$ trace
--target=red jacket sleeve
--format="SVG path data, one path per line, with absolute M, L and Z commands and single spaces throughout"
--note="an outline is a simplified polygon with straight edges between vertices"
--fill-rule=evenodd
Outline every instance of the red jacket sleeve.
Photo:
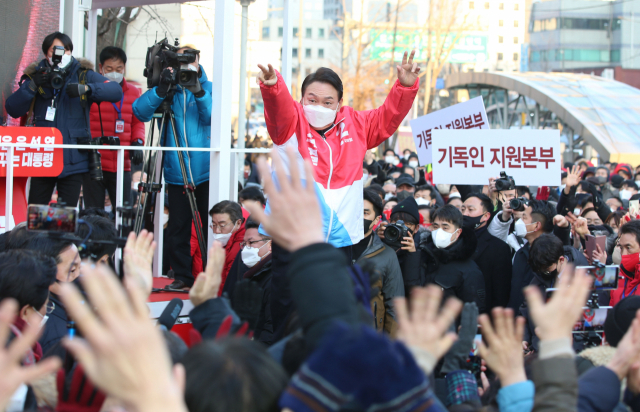
M 297 125 L 298 120 L 294 101 L 280 73 L 276 71 L 278 82 L 272 86 L 266 86 L 260 82 L 261 93 L 263 98 L 266 125 L 270 136 L 273 142 L 278 145 L 283 145 L 292 136 Z
M 367 145 L 367 150 L 376 147 L 395 133 L 411 108 L 419 88 L 419 78 L 412 87 L 405 87 L 401 85 L 399 81 L 395 83 L 382 106 L 373 110 L 356 112 L 356 116 L 360 117 L 366 127 Z

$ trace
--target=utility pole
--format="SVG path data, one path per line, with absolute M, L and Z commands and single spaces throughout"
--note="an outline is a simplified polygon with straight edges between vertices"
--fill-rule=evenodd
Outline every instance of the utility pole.
M 297 93 L 301 93 L 302 77 L 302 67 L 301 63 L 302 59 L 302 42 L 303 20 L 303 12 L 304 0 L 300 0 L 299 9 L 298 37 L 298 62 L 297 85 Z
M 239 101 L 238 110 L 238 124 L 237 149 L 245 149 L 246 129 L 246 104 L 247 74 L 246 65 L 247 44 L 248 6 L 256 0 L 238 0 L 242 7 L 241 30 L 241 44 L 240 67 Z M 243 176 L 244 164 L 244 153 L 239 152 L 237 158 L 237 166 L 240 171 L 240 176 Z

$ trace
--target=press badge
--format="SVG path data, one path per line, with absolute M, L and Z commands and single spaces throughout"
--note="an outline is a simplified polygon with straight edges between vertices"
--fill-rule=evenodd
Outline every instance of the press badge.
M 118 133 L 124 133 L 125 128 L 125 124 L 124 120 L 116 120 L 115 123 L 115 132 Z
M 53 107 L 49 106 L 51 107 L 47 107 L 45 119 L 47 121 L 53 121 L 55 117 L 56 109 L 57 108 Z

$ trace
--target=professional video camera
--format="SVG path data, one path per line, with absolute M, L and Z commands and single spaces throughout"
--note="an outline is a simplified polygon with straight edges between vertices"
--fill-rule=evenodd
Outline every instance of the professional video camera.
M 43 72 L 49 74 L 50 80 L 50 87 L 57 90 L 62 88 L 64 85 L 64 77 L 66 76 L 66 72 L 64 68 L 60 68 L 59 66 L 65 53 L 64 47 L 60 46 L 53 46 L 53 53 L 51 58 L 53 63 L 53 67 L 48 67 Z
M 198 80 L 198 72 L 190 70 L 188 64 L 196 62 L 196 55 L 200 50 L 188 49 L 181 53 L 177 53 L 180 48 L 177 37 L 173 46 L 169 44 L 169 42 L 166 38 L 148 48 L 143 75 L 147 78 L 147 86 L 150 88 L 160 85 L 160 76 L 165 68 L 173 68 L 174 74 L 172 85 L 191 86 L 196 85 Z
M 529 200 L 523 197 L 518 197 L 520 198 L 514 198 L 510 200 L 510 208 L 514 211 L 520 211 L 518 212 L 524 211 L 528 204 L 529 204 Z
M 403 238 L 409 236 L 409 230 L 405 224 L 403 220 L 398 220 L 396 223 L 390 224 L 385 228 L 384 233 L 384 239 L 386 244 L 394 248 L 398 249 L 402 247 L 402 243 Z
M 500 171 L 500 178 L 495 181 L 495 187 L 497 192 L 508 190 L 514 190 L 516 185 L 515 182 L 514 178 L 512 176 L 508 176 L 507 177 L 506 172 L 502 171 L 501 173 Z

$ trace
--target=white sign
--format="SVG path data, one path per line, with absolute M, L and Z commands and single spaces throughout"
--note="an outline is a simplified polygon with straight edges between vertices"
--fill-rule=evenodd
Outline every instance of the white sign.
M 421 167 L 432 162 L 432 134 L 434 130 L 475 129 L 489 129 L 489 125 L 482 97 L 480 96 L 462 103 L 457 104 L 412 120 L 410 123 Z
M 433 183 L 455 184 L 486 185 L 490 177 L 498 177 L 501 171 L 514 178 L 516 185 L 559 186 L 561 182 L 561 170 L 562 162 L 560 150 L 560 130 L 433 130 Z

